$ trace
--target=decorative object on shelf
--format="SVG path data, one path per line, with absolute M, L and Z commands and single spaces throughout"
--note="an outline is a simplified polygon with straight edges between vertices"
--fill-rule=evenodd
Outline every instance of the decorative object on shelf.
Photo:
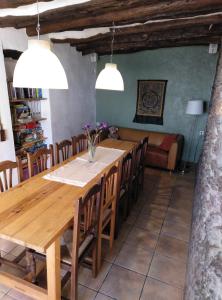
M 97 124 L 95 128 L 89 124 L 84 125 L 83 129 L 85 132 L 87 138 L 88 144 L 88 156 L 89 162 L 94 162 L 96 150 L 96 146 L 99 137 L 102 132 L 107 129 L 108 126 L 106 122 L 97 123 Z
M 190 133 L 189 135 L 190 139 L 188 142 L 188 147 L 187 156 L 184 162 L 182 173 L 183 175 L 186 171 L 187 167 L 187 161 L 190 159 L 191 153 L 192 148 L 195 147 L 196 150 L 194 138 L 196 132 L 198 121 L 198 116 L 202 115 L 204 113 L 204 109 L 203 100 L 189 100 L 187 104 L 186 110 L 186 114 L 191 116 L 193 117 L 191 121 Z M 195 157 L 195 152 L 194 154 L 194 159 Z
M 19 58 L 15 68 L 13 82 L 14 87 L 38 88 L 51 89 L 68 89 L 68 84 L 66 75 L 63 67 L 58 58 L 50 49 L 50 41 L 40 40 L 39 38 L 40 34 L 39 11 L 39 5 L 37 0 L 37 7 L 38 21 L 36 31 L 37 29 L 38 39 L 28 41 L 28 48 Z
M 150 124 L 163 125 L 163 117 L 165 97 L 166 90 L 167 80 L 138 80 L 137 101 L 136 114 L 134 118 L 133 122 L 140 123 Z
M 112 32 L 111 53 L 110 63 L 106 63 L 105 67 L 100 73 L 98 76 L 95 87 L 97 89 L 113 90 L 120 91 L 124 91 L 124 84 L 123 79 L 121 74 L 117 68 L 117 65 L 113 63 L 113 47 L 114 43 L 115 27 L 114 22 L 113 24 L 113 28 L 111 28 Z

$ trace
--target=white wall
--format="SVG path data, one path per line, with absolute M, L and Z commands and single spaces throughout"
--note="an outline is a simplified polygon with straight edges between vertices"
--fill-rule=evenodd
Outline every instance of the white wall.
M 4 62 L 3 52 L 2 50 L 2 46 L 0 43 L 0 122 L 2 123 L 3 127 L 3 128 L 6 132 L 6 141 L 2 142 L 0 142 L 0 161 L 9 160 L 15 161 L 14 141 L 12 128 L 11 123 L 11 116 L 9 102 L 7 89 L 6 74 Z M 15 173 L 13 173 L 13 183 L 16 184 L 17 182 L 17 177 Z
M 96 119 L 96 103 L 95 92 L 96 70 L 96 62 L 91 62 L 91 55 L 83 56 L 73 48 L 66 44 L 61 45 L 55 44 L 52 51 L 58 56 L 66 72 L 68 80 L 69 88 L 68 90 L 50 90 L 50 100 L 52 124 L 52 132 L 53 142 L 61 141 L 63 139 L 69 139 L 73 136 L 82 132 L 82 127 L 85 122 L 90 122 L 94 123 Z

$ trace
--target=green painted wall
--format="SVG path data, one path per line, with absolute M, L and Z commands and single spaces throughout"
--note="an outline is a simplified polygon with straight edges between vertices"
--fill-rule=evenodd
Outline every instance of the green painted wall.
M 194 117 L 185 115 L 186 102 L 190 99 L 202 99 L 209 103 L 215 71 L 217 59 L 217 55 L 208 55 L 208 47 L 202 46 L 196 47 L 188 47 L 161 49 L 149 51 L 145 51 L 132 54 L 114 55 L 114 62 L 118 64 L 118 67 L 123 77 L 125 85 L 125 91 L 121 92 L 97 90 L 97 121 L 103 120 L 115 125 L 120 126 L 163 132 L 180 133 L 185 136 L 185 148 L 183 158 L 187 159 L 188 140 L 190 136 L 191 123 Z M 137 79 L 161 79 L 168 80 L 165 102 L 164 117 L 164 122 L 163 126 L 147 124 L 132 123 L 136 111 L 137 91 Z M 199 131 L 205 129 L 207 118 L 207 113 L 199 117 L 198 127 L 195 133 L 195 145 L 199 144 L 196 157 L 198 158 L 201 150 L 203 138 L 199 136 Z M 103 68 L 105 63 L 109 61 L 109 56 L 104 56 L 98 60 L 98 72 Z M 195 147 L 193 147 L 189 160 L 193 161 Z

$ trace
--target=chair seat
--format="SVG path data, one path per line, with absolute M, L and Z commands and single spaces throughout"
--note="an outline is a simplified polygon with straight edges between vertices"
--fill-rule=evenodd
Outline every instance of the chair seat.
M 62 262 L 66 263 L 71 265 L 72 259 L 72 241 L 71 241 L 66 242 L 65 240 L 65 246 L 64 244 L 61 248 L 61 258 Z M 82 254 L 83 254 L 86 249 L 90 244 L 94 238 L 94 235 L 92 234 L 90 234 L 82 243 L 80 247 L 79 246 L 78 257 L 80 258 Z

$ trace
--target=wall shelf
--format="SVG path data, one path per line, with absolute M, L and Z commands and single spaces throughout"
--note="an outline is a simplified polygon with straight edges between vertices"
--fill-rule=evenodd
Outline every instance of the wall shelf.
M 38 122 L 47 120 L 48 119 L 43 117 L 41 118 L 35 118 L 25 121 L 27 122 L 21 123 L 14 123 L 13 126 L 14 127 L 25 125 L 33 122 Z
M 21 99 L 14 99 L 10 100 L 10 103 L 14 104 L 12 103 L 18 103 L 28 101 L 26 102 L 38 101 L 47 100 L 47 98 L 23 98 Z

